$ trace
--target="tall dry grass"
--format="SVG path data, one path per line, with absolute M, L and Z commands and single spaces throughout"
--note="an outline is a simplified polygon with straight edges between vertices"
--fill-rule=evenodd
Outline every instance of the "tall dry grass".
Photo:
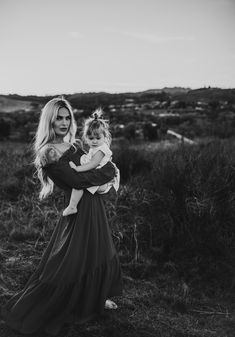
M 206 144 L 191 146 L 180 146 L 151 152 L 137 149 L 123 148 L 116 148 L 114 154 L 114 160 L 120 168 L 122 177 L 120 190 L 117 196 L 113 195 L 106 196 L 107 212 L 113 232 L 114 239 L 118 247 L 123 265 L 127 267 L 131 264 L 136 266 L 135 271 L 138 275 L 148 272 L 153 273 L 157 270 L 174 272 L 181 278 L 195 285 L 205 285 L 212 289 L 220 288 L 229 290 L 234 288 L 235 240 L 235 195 L 235 152 L 233 140 L 221 141 L 216 140 Z M 22 144 L 13 147 L 8 144 L 0 149 L 0 173 L 3 178 L 0 183 L 1 193 L 0 223 L 1 241 L 9 242 L 7 247 L 18 241 L 33 244 L 34 249 L 45 246 L 63 207 L 63 195 L 58 191 L 48 199 L 42 202 L 38 201 L 38 182 L 34 174 L 31 153 L 28 147 Z M 38 254 L 42 252 L 39 248 Z
M 150 153 L 136 150 L 117 151 L 114 157 L 122 172 L 123 182 L 116 203 L 116 216 L 115 220 L 119 225 L 123 233 L 123 239 L 121 247 L 126 260 L 132 260 L 136 262 L 149 261 L 165 268 L 173 269 L 179 276 L 192 281 L 195 285 L 202 282 L 227 289 L 234 288 L 235 264 L 235 155 L 234 140 L 222 141 L 217 140 L 206 144 L 179 147 Z

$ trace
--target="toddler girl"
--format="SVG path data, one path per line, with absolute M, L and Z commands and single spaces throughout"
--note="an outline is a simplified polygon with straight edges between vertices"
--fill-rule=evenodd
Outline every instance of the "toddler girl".
M 85 122 L 83 132 L 83 139 L 89 147 L 89 153 L 82 155 L 80 161 L 81 165 L 77 166 L 71 161 L 69 163 L 70 167 L 79 172 L 87 171 L 95 168 L 97 169 L 103 166 L 112 159 L 112 151 L 110 150 L 111 136 L 109 129 L 107 121 L 101 118 L 102 114 L 102 110 L 98 109 L 93 113 L 92 118 L 88 118 Z M 63 212 L 63 217 L 77 212 L 77 205 L 81 198 L 83 194 L 83 190 L 79 190 L 73 189 L 71 195 L 69 204 Z M 96 192 L 100 193 L 100 194 L 108 192 L 111 187 L 113 186 L 117 192 L 119 187 L 120 177 L 119 171 L 117 168 L 117 176 L 111 182 L 101 186 L 93 186 L 87 189 L 90 193 L 94 194 Z

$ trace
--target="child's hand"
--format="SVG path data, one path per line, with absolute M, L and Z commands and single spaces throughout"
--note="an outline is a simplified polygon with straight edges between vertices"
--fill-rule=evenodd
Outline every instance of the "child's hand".
M 75 162 L 69 161 L 69 164 L 71 168 L 76 169 L 77 168 L 75 164 L 73 163 Z

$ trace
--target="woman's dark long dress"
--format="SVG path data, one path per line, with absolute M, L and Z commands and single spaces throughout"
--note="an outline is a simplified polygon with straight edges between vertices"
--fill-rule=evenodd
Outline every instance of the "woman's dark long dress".
M 9 300 L 3 312 L 3 316 L 10 327 L 22 333 L 33 333 L 40 330 L 56 335 L 65 323 L 79 323 L 84 322 L 103 312 L 106 298 L 121 295 L 122 288 L 120 264 L 112 239 L 105 212 L 102 196 L 97 193 L 93 195 L 86 190 L 78 206 L 78 213 L 65 217 L 61 217 L 55 228 L 50 241 L 44 253 L 38 268 L 29 280 L 23 290 Z M 114 167 L 109 163 L 101 169 L 81 173 L 77 173 L 69 167 L 68 161 L 72 159 L 77 165 L 83 152 L 79 147 L 75 153 L 72 147 L 63 154 L 58 163 L 46 165 L 45 170 L 54 183 L 65 190 L 65 200 L 67 205 L 71 192 L 71 188 L 84 189 L 91 186 L 104 184 L 112 179 L 115 173 Z

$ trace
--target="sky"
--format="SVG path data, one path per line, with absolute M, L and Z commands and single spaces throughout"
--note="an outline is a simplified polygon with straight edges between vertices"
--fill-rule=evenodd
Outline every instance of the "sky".
M 0 0 L 0 94 L 43 95 L 71 94 L 81 92 L 99 92 L 104 91 L 112 93 L 131 92 L 177 86 L 195 88 L 207 86 L 225 88 L 235 88 L 235 0 L 39 0 Z

